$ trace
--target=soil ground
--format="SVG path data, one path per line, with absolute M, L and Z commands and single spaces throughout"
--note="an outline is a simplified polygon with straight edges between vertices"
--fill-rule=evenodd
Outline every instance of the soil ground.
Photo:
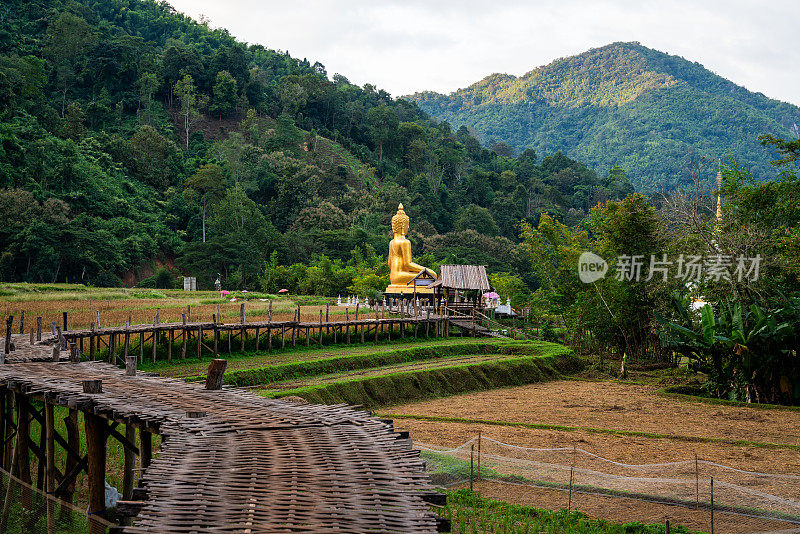
M 760 409 L 744 406 L 714 405 L 659 396 L 655 386 L 605 381 L 563 380 L 468 394 L 381 409 L 382 415 L 403 414 L 412 418 L 396 418 L 395 427 L 410 431 L 414 441 L 449 447 L 460 445 L 478 433 L 508 444 L 535 448 L 576 447 L 617 462 L 639 464 L 693 460 L 696 455 L 701 459 L 748 471 L 800 475 L 800 412 L 780 409 Z M 660 505 L 628 499 L 591 495 L 576 495 L 573 501 L 575 508 L 593 516 L 615 521 L 663 522 L 668 517 L 673 524 L 684 524 L 695 530 L 710 531 L 709 513 L 676 506 Z M 475 488 L 487 497 L 532 506 L 556 509 L 565 508 L 567 496 L 560 491 L 483 481 Z M 736 533 L 772 531 L 799 527 L 789 523 L 717 513 L 715 531 Z M 795 500 L 800 493 L 797 483 L 771 480 L 757 489 Z M 503 424 L 512 423 L 558 425 L 571 428 L 562 430 L 528 428 Z M 699 476 L 708 480 L 709 475 L 725 477 L 701 463 Z M 457 417 L 463 422 L 430 421 L 412 417 Z M 613 434 L 614 431 L 645 432 L 667 436 L 662 438 L 637 435 Z M 707 442 L 714 439 L 743 440 L 752 443 Z M 477 423 L 468 420 L 492 421 L 499 424 Z M 575 466 L 596 469 L 597 464 Z
M 735 439 L 800 446 L 800 411 L 756 409 L 745 406 L 717 405 L 683 401 L 657 395 L 655 387 L 606 381 L 574 381 L 566 380 L 532 384 L 527 386 L 494 390 L 415 403 L 384 410 L 399 414 L 422 415 L 597 428 L 712 438 Z

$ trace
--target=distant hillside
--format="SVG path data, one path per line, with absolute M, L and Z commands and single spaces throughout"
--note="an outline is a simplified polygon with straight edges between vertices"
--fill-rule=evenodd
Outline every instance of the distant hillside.
M 640 190 L 669 189 L 692 180 L 688 168 L 697 160 L 733 156 L 759 179 L 773 178 L 777 172 L 768 164 L 774 155 L 759 145 L 758 136 L 769 133 L 782 138 L 793 138 L 800 135 L 800 108 L 753 93 L 707 70 L 701 65 L 633 43 L 614 43 L 576 56 L 559 59 L 546 66 L 537 68 L 520 77 L 496 73 L 466 88 L 447 95 L 430 92 L 418 93 L 407 97 L 428 113 L 457 127 L 464 124 L 478 134 L 483 142 L 502 141 L 519 150 L 532 148 L 539 153 L 550 153 L 559 150 L 603 174 L 615 165 L 621 166 Z
M 226 287 L 339 295 L 382 291 L 388 283 L 388 266 L 382 258 L 390 235 L 389 221 L 401 201 L 412 219 L 411 234 L 421 264 L 476 263 L 487 265 L 492 273 L 514 273 L 533 286 L 536 278 L 519 242 L 519 221 L 535 223 L 544 211 L 570 224 L 580 222 L 596 202 L 623 197 L 633 189 L 622 173 L 603 177 L 561 154 L 522 153 L 515 158 L 482 148 L 464 127 L 456 132 L 409 103 L 369 84 L 359 88 L 339 73 L 329 77 L 324 65 L 261 46 L 239 42 L 228 32 L 191 20 L 161 0 L 5 0 L 0 6 L 0 281 L 56 282 L 77 281 L 104 286 L 137 283 L 168 287 L 180 273 L 196 276 L 200 287 L 210 287 L 219 274 Z

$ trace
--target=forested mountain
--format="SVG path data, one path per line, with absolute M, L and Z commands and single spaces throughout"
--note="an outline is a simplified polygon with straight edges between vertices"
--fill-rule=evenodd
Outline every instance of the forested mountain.
M 149 0 L 5 0 L 0 7 L 0 279 L 7 281 L 80 281 L 101 285 L 133 284 L 160 269 L 160 284 L 182 273 L 197 275 L 200 287 L 208 287 L 219 272 L 226 287 L 294 290 L 330 294 L 385 288 L 388 269 L 382 258 L 389 238 L 389 220 L 401 201 L 412 218 L 414 249 L 429 266 L 445 260 L 488 264 L 492 272 L 510 272 L 532 283 L 531 269 L 519 243 L 519 221 L 536 222 L 543 211 L 567 222 L 579 221 L 596 202 L 625 196 L 632 188 L 619 168 L 602 177 L 560 153 L 525 151 L 514 158 L 502 144 L 488 151 L 464 127 L 455 131 L 445 122 L 434 121 L 415 105 L 368 84 L 359 88 L 337 73 L 330 78 L 323 65 L 261 46 L 241 43 L 228 33 L 188 19 L 166 3 Z
M 601 173 L 617 165 L 625 170 L 636 187 L 642 191 L 667 190 L 692 182 L 698 161 L 734 157 L 757 178 L 768 179 L 777 175 L 769 163 L 774 155 L 759 145 L 758 137 L 765 134 L 790 139 L 800 136 L 800 108 L 750 92 L 690 61 L 647 48 L 635 42 L 612 44 L 571 57 L 559 59 L 519 77 L 503 74 L 494 74 L 468 87 L 448 95 L 426 92 L 406 97 L 434 116 L 457 126 L 466 125 L 487 145 L 499 140 L 519 150 L 531 148 L 540 153 L 561 151 Z M 706 170 L 712 177 L 716 168 L 707 164 Z

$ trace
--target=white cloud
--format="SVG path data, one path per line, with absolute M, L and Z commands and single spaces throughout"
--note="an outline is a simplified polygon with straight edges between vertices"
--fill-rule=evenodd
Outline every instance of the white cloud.
M 358 84 L 371 83 L 397 96 L 427 89 L 446 93 L 470 84 L 496 71 L 519 75 L 559 57 L 569 56 L 616 41 L 639 41 L 644 45 L 702 63 L 705 67 L 753 91 L 800 105 L 800 30 L 800 3 L 796 0 L 776 0 L 768 3 L 737 0 L 695 2 L 690 0 L 548 0 L 532 2 L 458 0 L 428 1 L 420 0 L 354 1 L 350 2 L 311 0 L 295 5 L 269 0 L 172 0 L 174 7 L 197 19 L 201 13 L 209 18 L 212 27 L 225 27 L 238 39 L 290 52 L 294 56 L 324 63 L 331 75 L 337 71 Z

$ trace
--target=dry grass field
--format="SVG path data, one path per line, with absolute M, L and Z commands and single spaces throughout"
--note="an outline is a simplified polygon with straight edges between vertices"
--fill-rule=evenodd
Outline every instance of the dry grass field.
M 386 408 L 380 414 L 394 418 L 397 428 L 411 431 L 412 440 L 447 447 L 458 446 L 479 433 L 507 444 L 533 448 L 575 447 L 617 462 L 628 464 L 650 464 L 700 459 L 747 471 L 800 475 L 800 411 L 690 402 L 659 395 L 655 386 L 607 381 L 562 380 L 462 395 Z M 710 512 L 604 496 L 574 494 L 573 507 L 592 516 L 620 522 L 635 521 L 662 523 L 667 519 L 700 531 L 710 531 Z M 481 494 L 494 499 L 557 510 L 567 506 L 567 495 L 562 491 L 516 486 L 484 480 L 476 488 Z M 715 520 L 716 532 L 764 532 L 798 527 L 789 523 L 717 513 Z M 752 489 L 792 499 L 797 499 L 798 482 L 774 481 L 759 482 Z M 580 457 L 575 467 L 613 472 L 612 466 Z M 724 475 L 701 466 L 700 476 L 707 486 L 709 475 L 724 479 Z
M 100 312 L 100 326 L 120 326 L 130 319 L 133 324 L 151 324 L 158 309 L 161 323 L 182 321 L 182 314 L 190 307 L 192 320 L 211 321 L 219 306 L 223 322 L 239 322 L 241 302 L 246 302 L 246 321 L 267 321 L 271 301 L 274 321 L 291 320 L 298 303 L 301 307 L 301 321 L 319 321 L 319 311 L 330 303 L 329 316 L 330 321 L 344 320 L 346 316 L 345 308 L 335 306 L 336 299 L 304 296 L 283 296 L 253 293 L 247 294 L 236 293 L 223 297 L 217 292 L 150 289 L 96 288 L 72 284 L 0 284 L 0 316 L 14 315 L 19 318 L 21 310 L 25 312 L 27 329 L 33 325 L 36 317 L 41 316 L 46 330 L 54 323 L 61 326 L 64 312 L 68 312 L 68 328 L 73 329 L 88 328 L 96 319 L 96 312 Z M 350 314 L 354 314 L 354 308 L 350 308 Z

